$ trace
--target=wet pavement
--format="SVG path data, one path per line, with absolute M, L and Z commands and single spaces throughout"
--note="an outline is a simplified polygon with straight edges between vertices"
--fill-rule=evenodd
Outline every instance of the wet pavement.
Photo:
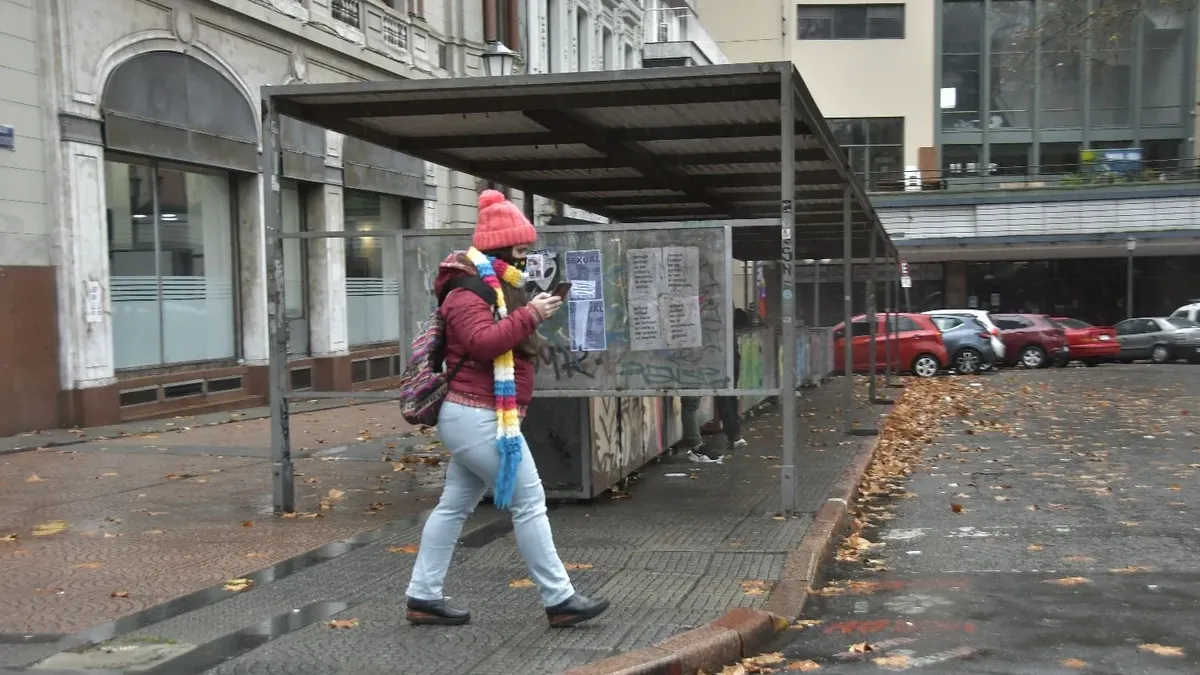
M 133 667 L 171 674 L 253 675 L 394 672 L 421 674 L 552 673 L 647 645 L 716 618 L 732 607 L 762 607 L 782 572 L 784 557 L 805 535 L 812 517 L 862 441 L 841 435 L 838 389 L 831 387 L 811 391 L 802 399 L 801 474 L 803 515 L 778 518 L 779 419 L 768 413 L 745 424 L 749 447 L 721 465 L 695 464 L 673 457 L 649 465 L 622 491 L 589 504 L 559 504 L 550 511 L 557 545 L 578 591 L 612 599 L 614 608 L 594 622 L 569 630 L 549 630 L 504 516 L 485 504 L 476 511 L 447 580 L 447 594 L 472 608 L 475 620 L 466 627 L 409 626 L 403 619 L 402 601 L 420 534 L 420 517 L 402 518 L 363 541 L 346 543 L 338 554 L 290 569 L 267 568 L 244 590 L 230 590 L 221 582 L 200 591 L 200 599 L 225 594 L 219 601 L 150 609 L 132 622 L 55 642 L 0 645 L 0 672 L 38 672 L 85 667 L 132 671 Z M 370 464 L 378 473 L 378 462 L 313 460 L 301 472 Z M 884 408 L 876 407 L 859 418 L 868 426 Z M 341 508 L 317 523 L 331 522 Z M 89 645 L 113 636 L 99 649 Z M 330 483 L 323 478 L 317 497 Z
M 875 486 L 881 498 L 861 504 L 863 541 L 847 539 L 844 558 L 855 552 L 859 560 L 836 563 L 829 582 L 806 607 L 805 621 L 787 632 L 775 649 L 783 651 L 777 672 L 873 673 L 894 671 L 962 674 L 1193 673 L 1200 671 L 1200 502 L 1196 476 L 1200 458 L 1200 371 L 1196 366 L 1137 365 L 1008 372 L 976 379 L 968 416 L 950 424 L 907 480 Z
M 185 596 L 299 555 L 325 544 L 429 509 L 436 501 L 444 472 L 444 454 L 428 437 L 402 435 L 411 431 L 376 419 L 383 409 L 364 406 L 298 416 L 296 476 L 298 513 L 292 518 L 273 517 L 269 452 L 261 441 L 263 421 L 247 421 L 0 456 L 0 642 L 44 642 Z

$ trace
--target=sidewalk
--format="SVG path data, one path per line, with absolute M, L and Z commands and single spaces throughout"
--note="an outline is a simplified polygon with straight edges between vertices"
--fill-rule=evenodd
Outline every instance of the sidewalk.
M 401 421 L 393 403 L 320 410 L 293 416 L 298 515 L 285 520 L 273 516 L 267 420 L 229 413 L 220 426 L 190 427 L 191 420 L 162 421 L 163 432 L 0 456 L 0 633 L 49 635 L 75 632 L 298 556 L 321 545 L 427 510 L 436 501 L 444 470 L 440 449 Z M 104 430 L 131 434 L 145 427 Z
M 234 423 L 239 445 L 269 447 L 269 407 L 260 406 L 241 410 L 172 417 L 83 429 L 58 429 L 28 432 L 9 437 L 0 437 L 0 455 L 119 438 L 167 434 L 172 442 L 203 446 L 211 438 L 221 438 L 232 429 L 226 427 L 210 433 L 199 433 L 200 429 Z M 376 430 L 386 428 L 393 433 L 406 434 L 414 430 L 398 415 L 398 402 L 363 403 L 351 397 L 343 399 L 317 399 L 291 402 L 292 440 L 298 450 L 308 443 L 352 442 L 362 429 Z M 175 434 L 182 432 L 192 433 L 182 441 Z
M 251 589 L 127 634 L 119 641 L 135 651 L 147 645 L 170 644 L 183 655 L 170 662 L 171 673 L 239 674 L 404 672 L 418 674 L 552 673 L 643 647 L 712 620 L 734 607 L 762 608 L 782 573 L 785 557 L 799 544 L 832 485 L 867 440 L 841 434 L 840 388 L 829 387 L 807 391 L 801 402 L 800 447 L 801 517 L 777 518 L 780 421 L 771 411 L 747 423 L 745 433 L 750 446 L 721 465 L 694 464 L 673 456 L 647 466 L 627 491 L 584 505 L 559 505 L 550 512 L 558 548 L 579 591 L 609 598 L 614 607 L 596 622 L 571 630 L 549 630 L 510 533 L 499 537 L 493 525 L 508 518 L 483 504 L 469 523 L 447 583 L 447 594 L 470 606 L 475 618 L 470 626 L 447 628 L 409 626 L 403 619 L 402 600 L 420 534 L 420 521 L 397 524 L 368 544 L 276 580 L 264 577 Z M 1 652 L 0 667 L 26 664 L 58 651 L 53 645 L 24 645 L 17 653 Z M 371 462 L 312 462 L 302 470 L 316 472 L 330 466 L 379 465 Z M 292 533 L 299 520 L 252 527 L 254 535 L 276 527 Z M 253 539 L 237 522 L 227 523 L 225 537 Z M 308 523 L 317 528 L 353 510 L 336 508 L 330 517 Z M 858 422 L 869 425 L 885 408 L 877 407 Z M 345 621 L 346 630 L 330 628 L 329 620 Z

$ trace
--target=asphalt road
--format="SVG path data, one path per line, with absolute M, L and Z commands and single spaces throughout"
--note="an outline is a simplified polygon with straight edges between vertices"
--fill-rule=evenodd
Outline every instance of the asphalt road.
M 872 517 L 862 536 L 877 545 L 862 556 L 887 570 L 871 572 L 864 563 L 840 562 L 833 570 L 826 590 L 807 606 L 813 625 L 789 630 L 778 647 L 793 666 L 776 672 L 874 673 L 899 672 L 1009 675 L 1063 673 L 1120 674 L 1197 673 L 1200 669 L 1200 500 L 1195 472 L 1200 466 L 1200 367 L 1132 365 L 1035 371 L 1012 370 L 977 378 L 970 416 L 952 421 L 905 484 L 909 496 L 867 505 L 862 512 Z

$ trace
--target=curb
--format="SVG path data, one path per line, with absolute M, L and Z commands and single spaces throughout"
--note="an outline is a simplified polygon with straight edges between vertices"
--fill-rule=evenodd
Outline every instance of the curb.
M 561 675 L 692 675 L 699 669 L 717 669 L 758 653 L 771 644 L 776 634 L 790 626 L 790 619 L 759 610 L 736 608 L 710 623 L 676 635 L 648 647 L 602 660 L 566 671 Z
M 813 522 L 799 546 L 786 556 L 781 579 L 776 584 L 762 610 L 735 608 L 713 622 L 679 634 L 648 647 L 602 660 L 566 671 L 560 675 L 694 675 L 700 668 L 718 671 L 725 666 L 758 654 L 772 644 L 775 634 L 784 630 L 801 614 L 812 587 L 820 582 L 822 564 L 832 556 L 837 546 L 838 535 L 849 523 L 851 505 L 858 495 L 858 486 L 875 455 L 877 438 L 869 438 L 861 442 L 853 459 L 834 484 L 826 501 L 814 516 Z

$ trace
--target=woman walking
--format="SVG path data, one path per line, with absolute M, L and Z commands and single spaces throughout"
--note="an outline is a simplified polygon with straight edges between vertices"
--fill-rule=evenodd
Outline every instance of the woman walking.
M 470 611 L 450 606 L 443 597 L 443 582 L 463 524 L 491 485 L 496 507 L 511 511 L 517 545 L 540 592 L 551 627 L 568 627 L 598 616 L 609 606 L 607 601 L 590 599 L 575 592 L 557 553 L 547 515 L 544 490 L 530 451 L 520 431 L 520 422 L 532 395 L 538 324 L 560 311 L 562 299 L 544 292 L 529 300 L 525 290 L 524 260 L 537 235 L 535 229 L 516 206 L 494 189 L 481 193 L 472 249 L 465 254 L 452 254 L 440 264 L 435 289 L 446 324 L 445 372 L 455 372 L 438 419 L 438 432 L 451 455 L 441 499 L 426 522 L 407 595 L 407 620 L 417 624 L 459 625 L 470 622 Z

